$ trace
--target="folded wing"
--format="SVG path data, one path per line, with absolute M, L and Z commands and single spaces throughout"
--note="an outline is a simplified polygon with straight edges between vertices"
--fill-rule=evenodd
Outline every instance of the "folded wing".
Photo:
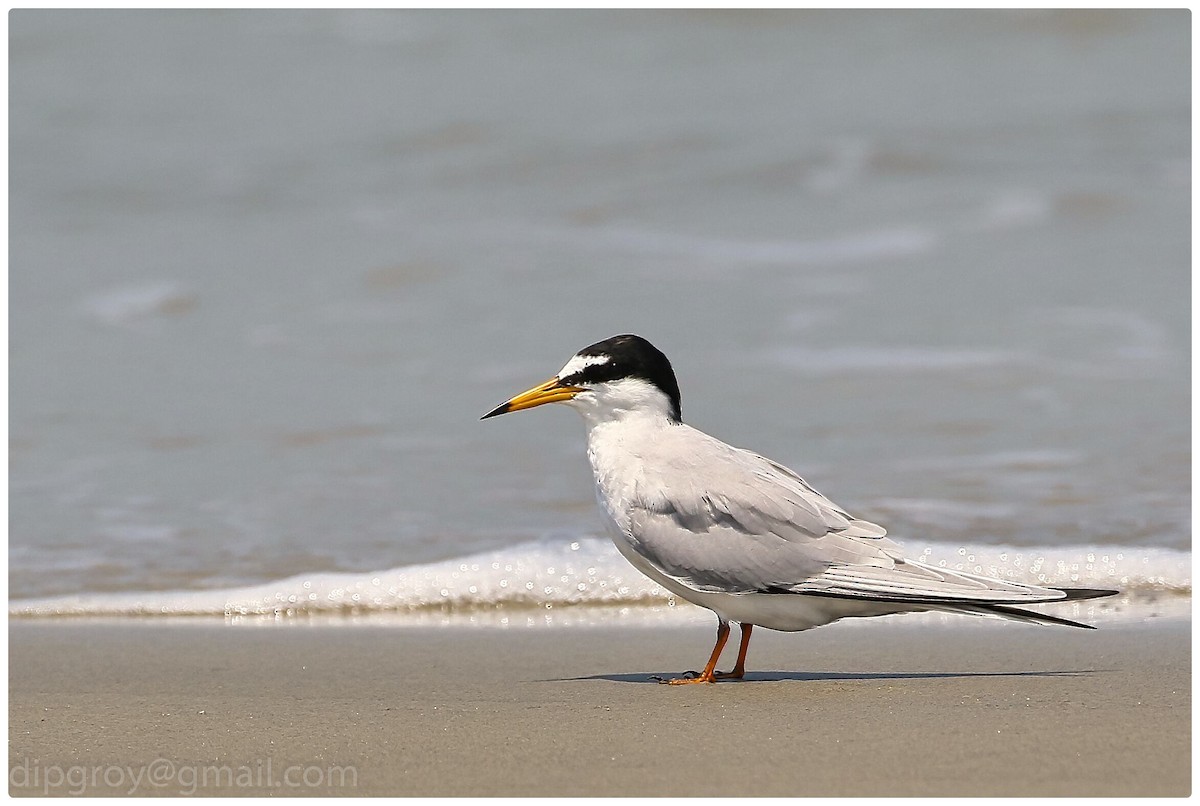
M 851 516 L 808 485 L 797 474 L 759 455 L 733 448 L 693 430 L 694 450 L 673 449 L 670 462 L 659 456 L 635 490 L 628 526 L 635 549 L 661 572 L 700 592 L 806 594 L 918 603 L 1029 603 L 1067 598 L 1062 590 L 1020 584 L 931 566 L 904 559 L 901 550 L 878 525 Z M 688 456 L 704 456 L 704 467 L 694 466 Z

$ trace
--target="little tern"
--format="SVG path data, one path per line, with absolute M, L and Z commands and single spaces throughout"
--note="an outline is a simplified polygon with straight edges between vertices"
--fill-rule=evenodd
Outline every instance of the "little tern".
M 717 642 L 702 673 L 665 681 L 675 685 L 742 678 L 753 627 L 796 632 L 847 618 L 933 610 L 997 616 L 1030 623 L 1091 627 L 1061 618 L 1021 609 L 1012 605 L 1096 598 L 1118 593 L 1110 590 L 1034 586 L 936 567 L 908 559 L 882 526 L 854 517 L 814 489 L 792 470 L 763 456 L 731 446 L 682 422 L 679 385 L 667 356 L 638 335 L 618 335 L 579 350 L 553 378 L 506 401 L 481 419 L 552 403 L 564 403 L 581 413 L 587 429 L 587 449 L 600 510 L 618 550 L 635 568 L 678 597 L 713 611 L 718 619 Z M 739 623 L 741 640 L 735 667 L 728 673 L 715 669 L 730 632 L 730 622 Z

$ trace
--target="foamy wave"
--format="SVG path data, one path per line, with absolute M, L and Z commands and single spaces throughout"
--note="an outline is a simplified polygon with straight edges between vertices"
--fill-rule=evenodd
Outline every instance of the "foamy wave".
M 902 227 L 809 241 L 750 241 L 682 236 L 632 230 L 609 230 L 605 233 L 612 243 L 637 251 L 654 254 L 663 253 L 720 262 L 743 262 L 777 264 L 834 264 L 869 261 L 902 257 L 931 250 L 938 241 L 934 233 L 923 228 Z
M 371 573 L 304 574 L 260 585 L 218 590 L 89 594 L 11 601 L 10 617 L 75 616 L 290 616 L 381 613 L 394 614 L 469 613 L 564 608 L 662 608 L 676 605 L 670 593 L 632 569 L 608 540 L 590 538 L 568 543 L 540 541 L 456 559 Z M 910 554 L 932 564 L 1011 580 L 1050 585 L 1118 588 L 1127 604 L 1191 596 L 1191 554 L 1164 549 L 1067 547 L 1050 550 L 995 546 L 975 548 L 907 545 Z
M 1015 364 L 1025 360 L 1021 355 L 1009 351 L 993 350 L 947 349 L 926 347 L 876 346 L 861 346 L 817 347 L 792 347 L 767 351 L 763 356 L 765 361 L 783 366 L 806 375 L 832 375 L 867 372 L 908 373 L 927 371 L 955 371 L 1006 366 Z
M 566 230 L 515 228 L 526 239 L 533 237 L 549 242 L 567 243 L 590 249 L 622 251 L 642 255 L 692 260 L 715 264 L 802 265 L 833 265 L 874 262 L 924 253 L 935 249 L 940 239 L 937 231 L 917 226 L 899 226 L 808 240 L 759 240 L 707 237 L 620 227 L 585 228 Z
M 120 288 L 88 298 L 84 304 L 85 310 L 97 320 L 104 324 L 117 326 L 130 324 L 151 317 L 177 315 L 190 311 L 196 304 L 196 296 L 191 291 L 172 281 L 165 280 Z

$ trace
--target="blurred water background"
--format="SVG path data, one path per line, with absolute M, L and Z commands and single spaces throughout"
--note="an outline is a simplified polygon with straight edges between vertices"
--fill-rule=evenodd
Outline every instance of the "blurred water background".
M 916 555 L 989 558 L 987 569 L 1083 566 L 1136 585 L 1190 591 L 1190 21 L 1188 11 L 820 12 L 101 12 L 16 10 L 10 13 L 10 597 L 69 597 L 83 612 L 134 597 L 148 611 L 190 590 L 218 611 L 229 591 L 292 577 L 283 597 L 345 590 L 348 578 L 387 592 L 418 571 L 433 602 L 453 576 L 464 598 L 499 589 L 513 563 L 534 569 L 511 580 L 534 599 L 555 587 L 650 595 L 602 536 L 576 415 L 554 408 L 478 423 L 492 406 L 555 372 L 576 349 L 621 331 L 643 334 L 672 357 L 683 391 L 683 418 L 701 429 L 789 464 L 838 503 L 885 526 Z M 585 553 L 568 580 L 555 566 Z

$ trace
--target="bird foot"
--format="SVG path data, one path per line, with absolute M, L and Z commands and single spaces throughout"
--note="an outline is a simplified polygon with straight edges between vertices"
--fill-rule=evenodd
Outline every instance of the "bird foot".
M 713 676 L 714 680 L 728 680 L 735 679 L 739 680 L 744 678 L 745 672 L 744 668 L 736 668 L 728 672 L 715 672 Z
M 699 683 L 709 683 L 716 682 L 712 674 L 707 675 L 694 671 L 689 671 L 684 673 L 680 678 L 664 678 L 656 675 L 651 678 L 662 684 L 677 685 Z

